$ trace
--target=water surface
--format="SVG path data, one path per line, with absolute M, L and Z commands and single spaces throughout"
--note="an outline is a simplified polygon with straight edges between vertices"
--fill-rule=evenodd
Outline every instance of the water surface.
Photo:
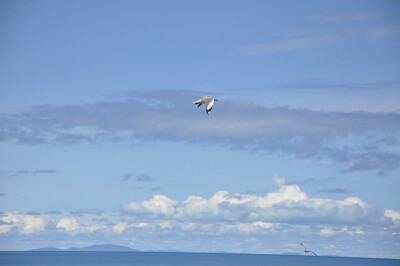
M 21 252 L 0 252 L 0 265 L 27 265 L 31 266 L 60 265 L 66 266 L 73 265 L 87 266 L 102 265 L 106 265 L 123 266 L 128 265 L 147 266 L 176 265 L 206 265 L 210 266 L 223 265 L 241 265 L 245 266 L 258 265 L 281 266 L 315 266 L 313 265 L 351 266 L 364 265 L 362 266 L 396 265 L 400 265 L 400 260 L 386 259 L 358 258 L 330 257 L 319 256 L 273 255 L 247 254 L 206 253 L 155 252 L 105 252 L 83 251 L 76 252 L 60 251 L 25 251 Z

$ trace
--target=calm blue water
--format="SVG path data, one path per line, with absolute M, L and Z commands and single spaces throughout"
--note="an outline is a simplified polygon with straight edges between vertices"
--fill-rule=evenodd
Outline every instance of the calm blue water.
M 72 265 L 90 266 L 99 265 L 113 265 L 117 266 L 130 265 L 146 266 L 169 265 L 205 265 L 209 266 L 222 265 L 243 265 L 248 266 L 253 265 L 286 266 L 303 266 L 326 265 L 344 266 L 371 265 L 400 265 L 400 260 L 382 259 L 351 258 L 331 257 L 268 255 L 234 254 L 189 253 L 184 253 L 142 252 L 60 252 L 55 251 L 51 252 L 0 252 L 0 265 L 27 265 L 32 266 L 41 265 L 61 265 L 65 266 Z

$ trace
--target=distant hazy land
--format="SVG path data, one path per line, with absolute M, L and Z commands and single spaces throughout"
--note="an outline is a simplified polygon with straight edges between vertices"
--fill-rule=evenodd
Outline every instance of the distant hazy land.
M 27 251 L 127 251 L 136 252 L 139 250 L 132 249 L 128 247 L 117 245 L 108 244 L 104 244 L 102 245 L 94 245 L 86 247 L 79 248 L 75 247 L 73 247 L 66 249 L 62 249 L 51 247 L 47 247 L 36 249 L 32 249 Z
M 109 244 L 103 244 L 101 245 L 93 245 L 85 247 L 80 248 L 74 247 L 63 249 L 52 247 L 48 247 L 26 250 L 29 251 L 47 251 L 45 252 L 52 251 L 115 251 L 136 252 L 182 252 L 184 251 L 174 250 L 152 250 L 144 251 L 130 248 L 125 246 Z M 301 253 L 292 252 L 290 253 L 283 253 L 280 255 L 304 255 Z M 228 252 L 218 252 L 221 253 L 230 253 Z

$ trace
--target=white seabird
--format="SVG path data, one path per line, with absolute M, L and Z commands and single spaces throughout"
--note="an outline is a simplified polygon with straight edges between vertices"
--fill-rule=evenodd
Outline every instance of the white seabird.
M 206 112 L 208 116 L 211 111 L 215 101 L 219 101 L 213 97 L 205 96 L 194 102 L 193 103 L 198 105 L 199 108 L 202 104 L 206 104 Z
M 310 250 L 307 250 L 305 246 L 301 243 L 300 242 L 301 246 L 305 247 L 304 248 L 304 252 L 309 253 L 313 253 L 316 257 L 317 255 L 317 254 Z

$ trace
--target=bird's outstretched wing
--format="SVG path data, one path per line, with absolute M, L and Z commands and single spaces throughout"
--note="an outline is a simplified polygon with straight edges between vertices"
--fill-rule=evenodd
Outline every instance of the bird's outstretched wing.
M 204 103 L 206 103 L 205 100 L 206 100 L 208 96 L 204 96 L 206 97 L 203 97 L 192 103 L 197 104 L 198 108 Z
M 206 109 L 206 114 L 207 112 L 208 116 L 211 111 L 214 103 L 214 99 L 212 99 L 208 104 L 207 102 Z
M 310 250 L 307 250 L 305 246 L 301 243 L 300 242 L 301 247 L 302 245 L 304 249 L 304 252 L 308 253 L 312 253 L 316 256 L 319 256 L 317 254 Z

